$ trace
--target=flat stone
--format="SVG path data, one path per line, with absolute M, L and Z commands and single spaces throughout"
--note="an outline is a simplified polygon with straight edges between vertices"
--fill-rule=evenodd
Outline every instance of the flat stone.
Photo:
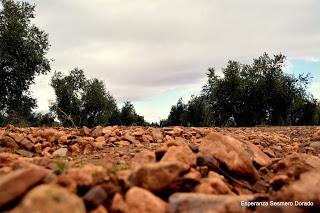
M 185 167 L 187 169 L 196 165 L 196 156 L 188 146 L 170 146 L 164 155 L 161 159 L 161 162 L 177 161 L 182 163 Z
M 52 153 L 52 156 L 55 157 L 66 157 L 67 155 L 68 149 L 66 148 L 61 148 L 57 150 Z
M 133 187 L 125 194 L 125 199 L 128 209 L 130 213 L 151 213 L 149 212 L 158 213 L 165 213 L 167 209 L 167 203 L 162 200 L 150 192 L 144 189 L 137 187 Z
M 178 162 L 159 162 L 157 163 L 147 164 L 140 167 L 137 170 L 133 171 L 129 177 L 129 181 L 130 181 L 132 185 L 138 186 L 146 189 L 152 192 L 156 193 L 165 190 L 173 188 L 177 183 L 177 179 L 182 172 L 186 171 L 184 165 Z
M 6 175 L 0 177 L 0 207 L 9 202 L 17 198 L 23 194 L 29 189 L 44 179 L 48 172 L 47 170 L 40 168 L 29 168 L 25 169 L 20 169 L 12 172 Z

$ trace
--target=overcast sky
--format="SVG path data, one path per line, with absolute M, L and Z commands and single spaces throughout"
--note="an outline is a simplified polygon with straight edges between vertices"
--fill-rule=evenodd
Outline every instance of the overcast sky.
M 292 73 L 311 72 L 315 78 L 310 90 L 320 99 L 320 0 L 200 0 L 202 1 L 188 0 L 69 0 L 41 1 L 28 0 L 36 5 L 36 24 L 48 33 L 51 47 L 48 57 L 54 59 L 52 63 L 52 71 L 60 71 L 66 73 L 75 67 L 83 68 L 89 78 L 98 78 L 104 81 L 108 90 L 115 96 L 119 103 L 129 99 L 135 104 L 137 112 L 145 116 L 148 121 L 157 121 L 161 118 L 165 118 L 170 110 L 171 105 L 175 104 L 180 96 L 187 98 L 200 91 L 205 81 L 205 74 L 208 67 L 213 65 L 219 71 L 229 59 L 238 60 L 243 63 L 247 63 L 264 52 L 275 54 L 281 52 L 289 57 L 287 71 Z M 39 111 L 47 111 L 48 100 L 54 100 L 54 95 L 49 83 L 50 75 L 36 78 L 36 83 L 32 88 L 34 96 L 38 99 Z

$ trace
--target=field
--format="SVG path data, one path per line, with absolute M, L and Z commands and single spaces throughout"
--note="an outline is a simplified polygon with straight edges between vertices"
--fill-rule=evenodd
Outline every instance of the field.
M 0 212 L 80 212 L 104 213 L 109 212 L 130 212 L 134 213 L 155 212 L 183 212 L 187 213 L 206 212 L 320 212 L 320 127 L 265 127 L 243 128 L 200 128 L 168 127 L 163 128 L 141 127 L 102 127 L 74 129 L 60 128 L 19 128 L 9 125 L 0 130 Z

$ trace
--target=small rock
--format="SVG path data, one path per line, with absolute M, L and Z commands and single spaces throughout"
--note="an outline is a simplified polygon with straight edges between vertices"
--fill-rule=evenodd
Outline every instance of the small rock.
M 74 143 L 76 144 L 71 145 L 71 149 L 72 153 L 80 153 L 81 151 L 80 147 L 78 143 Z
M 37 212 L 56 213 L 67 213 L 71 212 L 76 213 L 85 213 L 86 211 L 83 201 L 79 197 L 65 189 L 61 187 L 54 185 L 50 185 L 44 184 L 34 188 L 29 192 L 27 194 L 17 208 L 13 210 L 13 213 Z
M 274 158 L 275 156 L 275 155 L 274 151 L 269 148 L 267 148 L 263 150 L 265 154 L 267 154 L 269 157 Z
M 289 183 L 289 177 L 286 175 L 277 175 L 273 177 L 272 177 L 269 182 L 270 182 L 270 186 L 275 190 L 279 190 L 281 188 L 285 185 Z
M 224 178 L 224 177 L 214 172 L 210 171 L 208 177 L 206 178 L 201 179 L 201 183 L 195 188 L 195 192 L 199 193 L 210 194 L 225 194 L 234 195 L 229 185 L 225 179 Z
M 32 142 L 29 140 L 25 138 L 25 140 L 24 138 L 21 142 L 21 147 L 29 151 L 31 151 L 32 150 L 34 146 L 33 142 Z
M 250 156 L 247 151 L 243 148 L 243 144 L 241 142 L 234 138 L 217 133 L 212 133 L 202 139 L 199 149 L 202 154 L 211 156 L 215 158 L 219 161 L 224 163 L 228 168 L 230 170 L 235 173 L 252 181 L 255 181 L 259 179 L 259 176 L 258 172 L 253 165 Z
M 173 131 L 176 136 L 180 136 L 183 132 L 183 129 L 179 127 L 174 127 L 172 131 Z
M 97 208 L 89 212 L 92 213 L 108 213 L 108 211 L 103 205 L 99 205 Z
M 84 126 L 80 129 L 80 134 L 84 136 L 89 136 L 90 134 L 90 129 L 88 127 Z
M 71 177 L 72 179 L 76 181 L 77 185 L 82 186 L 91 186 L 103 181 L 106 172 L 105 169 L 101 166 L 99 166 L 88 164 L 83 167 L 79 168 L 72 168 L 67 171 L 67 175 Z
M 127 146 L 131 145 L 130 144 L 130 143 L 131 142 L 122 140 L 115 143 L 120 147 Z
M 317 150 L 319 150 L 320 148 L 320 141 L 315 141 L 317 142 L 312 142 L 309 146 Z
M 100 126 L 98 126 L 91 132 L 91 136 L 96 138 L 99 137 L 103 135 L 102 129 L 104 129 Z
M 52 153 L 52 156 L 55 157 L 66 157 L 67 155 L 68 149 L 66 148 L 61 148 L 57 150 Z
M 34 146 L 35 152 L 37 153 L 41 153 L 42 151 L 42 145 L 40 143 L 36 143 Z
M 113 198 L 112 200 L 111 209 L 112 212 L 123 213 L 129 212 L 128 209 L 128 207 L 123 198 L 121 194 L 120 193 L 116 193 Z
M 83 154 L 88 154 L 92 152 L 94 148 L 92 144 L 87 143 L 87 145 L 86 143 L 83 149 Z
M 2 146 L 16 149 L 20 147 L 18 145 L 15 141 L 15 140 L 8 136 L 4 136 L 0 137 L 0 145 Z
M 126 194 L 125 196 L 125 200 L 128 207 L 130 213 L 147 213 L 151 212 L 156 213 L 165 213 L 167 209 L 167 203 L 160 199 L 150 192 L 144 189 L 136 187 L 132 187 Z
M 132 172 L 130 176 L 129 175 L 129 180 L 133 185 L 141 187 L 155 193 L 172 188 L 177 184 L 177 180 L 180 174 L 185 171 L 184 165 L 178 162 L 160 162 L 156 163 L 143 165 L 136 170 Z
M 156 161 L 155 153 L 151 151 L 147 150 L 140 152 L 136 154 L 135 155 L 132 159 L 131 162 L 132 162 L 131 164 L 132 168 L 136 168 L 141 165 L 149 163 L 155 163 Z
M 196 165 L 196 156 L 188 146 L 170 146 L 167 151 L 161 159 L 161 162 L 172 161 L 177 161 L 182 163 L 185 167 L 187 169 Z
M 30 188 L 36 184 L 43 180 L 48 173 L 47 170 L 39 168 L 29 168 L 27 169 L 20 169 L 12 172 L 6 175 L 0 177 L 0 207 L 9 202 L 17 198 L 23 194 Z
M 83 199 L 87 205 L 88 204 L 89 206 L 93 206 L 95 207 L 102 203 L 106 200 L 108 196 L 104 189 L 101 186 L 97 185 L 99 186 L 95 186 L 88 191 L 84 196 Z

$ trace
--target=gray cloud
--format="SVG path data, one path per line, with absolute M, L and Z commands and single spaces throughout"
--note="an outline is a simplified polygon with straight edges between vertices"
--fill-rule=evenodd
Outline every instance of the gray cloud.
M 49 57 L 56 59 L 52 66 L 53 70 L 66 72 L 75 67 L 83 68 L 89 77 L 96 77 L 105 81 L 108 88 L 118 100 L 140 100 L 159 94 L 176 87 L 182 87 L 190 85 L 201 85 L 206 71 L 209 66 L 214 66 L 219 69 L 230 59 L 246 62 L 266 51 L 272 54 L 281 52 L 292 58 L 298 58 L 309 57 L 320 58 L 320 30 L 319 26 L 320 18 L 320 0 L 268 0 L 263 1 L 249 0 L 204 0 L 200 1 L 188 0 L 138 0 L 134 1 L 124 0 L 94 0 L 88 1 L 70 0 L 42 1 L 28 0 L 36 5 L 36 24 L 49 33 L 49 38 L 52 45 Z M 40 96 L 41 92 L 46 91 L 46 97 L 52 97 L 52 90 L 48 89 L 49 77 L 39 79 L 44 85 L 36 85 L 34 89 L 36 96 Z

